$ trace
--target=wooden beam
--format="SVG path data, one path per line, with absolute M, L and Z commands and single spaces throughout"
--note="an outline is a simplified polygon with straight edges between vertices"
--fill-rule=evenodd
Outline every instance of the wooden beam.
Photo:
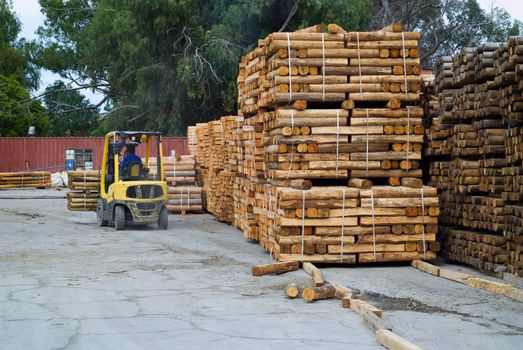
M 426 273 L 439 277 L 440 272 L 440 268 L 439 267 L 426 262 L 421 260 L 415 260 L 410 264 L 414 267 Z
M 394 350 L 421 350 L 421 348 L 417 346 L 389 330 L 385 329 L 381 329 L 376 332 L 376 338 L 379 343 L 389 349 Z
M 325 282 L 321 270 L 319 269 L 311 263 L 309 262 L 304 262 L 302 267 L 304 271 L 308 273 L 312 278 L 313 276 L 314 285 L 318 287 L 319 286 L 323 286 Z
M 288 262 L 282 262 L 264 265 L 257 265 L 252 267 L 252 276 L 260 276 L 272 274 L 280 274 L 292 271 L 299 270 L 299 262 L 295 261 L 290 261 Z
M 361 314 L 362 318 L 363 318 L 366 325 L 374 331 L 377 332 L 377 331 L 382 329 L 390 331 L 392 331 L 392 327 L 374 313 L 370 311 L 365 311 L 365 312 Z
M 370 312 L 374 313 L 377 317 L 382 317 L 382 310 L 362 300 L 358 299 L 351 299 L 350 302 L 350 309 L 356 312 L 361 315 L 365 313 L 366 312 Z

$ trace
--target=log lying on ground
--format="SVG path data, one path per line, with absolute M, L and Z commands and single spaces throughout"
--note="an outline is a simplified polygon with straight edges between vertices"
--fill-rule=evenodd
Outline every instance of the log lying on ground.
M 264 265 L 257 265 L 252 267 L 252 276 L 260 276 L 272 274 L 279 274 L 297 270 L 299 269 L 299 262 L 279 262 L 281 263 L 276 263 Z
M 332 285 L 327 284 L 322 286 L 316 287 L 307 287 L 303 289 L 302 295 L 303 299 L 310 302 L 312 301 L 326 299 L 335 298 L 336 289 Z
M 387 348 L 393 350 L 421 350 L 421 348 L 412 343 L 398 335 L 386 329 L 379 329 L 376 333 L 376 338 L 378 342 Z
M 285 292 L 286 290 L 286 295 L 290 298 L 296 298 L 299 294 L 300 290 L 296 283 L 291 283 L 286 287 Z

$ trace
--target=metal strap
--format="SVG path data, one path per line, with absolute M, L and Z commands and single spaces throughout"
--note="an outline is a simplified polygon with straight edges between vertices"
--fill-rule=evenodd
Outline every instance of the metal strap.
M 304 241 L 305 215 L 305 190 L 302 190 L 302 219 L 301 238 L 301 257 L 302 263 L 304 260 Z
M 422 213 L 422 234 L 423 248 L 424 260 L 426 257 L 426 246 L 425 227 L 425 219 L 424 208 L 425 210 L 424 201 L 424 189 L 422 186 L 421 191 L 421 195 Z
M 325 80 L 325 45 L 324 38 L 325 40 L 325 35 L 326 34 L 322 33 L 322 101 L 325 101 L 325 87 L 326 89 Z
M 359 81 L 360 97 L 362 97 L 362 92 L 363 94 L 362 87 L 362 77 L 361 60 L 360 49 L 359 32 L 356 32 L 357 44 L 358 63 L 359 77 Z
M 339 163 L 339 139 L 340 127 L 339 122 L 340 124 L 339 116 L 340 112 L 338 109 L 336 112 L 336 116 L 337 120 L 336 121 L 337 125 L 336 134 L 336 177 L 338 177 Z
M 405 92 L 406 98 L 405 102 L 407 102 L 408 92 L 407 78 L 406 65 L 406 56 L 405 41 L 404 32 L 402 32 L 402 38 L 403 56 L 404 75 Z
M 294 144 L 294 137 L 291 142 L 290 165 L 289 163 L 289 166 L 287 175 L 287 179 L 288 179 L 290 178 L 293 162 L 294 149 L 293 151 Z M 294 133 L 294 111 L 295 110 L 291 109 L 291 138 Z
M 375 222 L 375 218 L 374 201 L 373 190 L 372 187 L 370 192 L 371 196 L 371 204 L 372 216 L 372 220 L 373 240 L 373 247 L 374 261 L 376 261 L 376 239 Z
M 366 161 L 366 177 L 368 177 L 369 159 L 369 112 L 367 108 L 366 111 L 366 153 L 365 157 Z
M 288 58 L 288 67 L 289 73 L 288 71 L 289 79 L 289 98 L 288 102 L 290 103 L 292 100 L 292 96 L 293 92 L 292 90 L 291 63 L 291 57 L 290 38 L 290 34 L 291 33 L 287 32 L 287 38 Z
M 410 110 L 407 106 L 407 151 L 406 155 L 407 165 L 406 172 L 408 173 L 410 166 L 409 162 L 410 146 Z
M 340 259 L 340 263 L 343 263 L 343 258 L 344 238 L 344 227 L 345 211 L 346 191 L 347 190 L 343 189 L 342 196 L 342 214 L 341 233 L 341 242 Z

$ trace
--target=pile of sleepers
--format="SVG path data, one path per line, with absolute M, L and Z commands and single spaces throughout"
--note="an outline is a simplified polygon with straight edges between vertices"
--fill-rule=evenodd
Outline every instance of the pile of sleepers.
M 440 218 L 443 254 L 450 259 L 468 264 L 488 272 L 509 272 L 521 275 L 523 271 L 523 228 L 521 219 L 522 193 L 523 126 L 523 37 L 510 37 L 506 43 L 487 43 L 474 48 L 466 48 L 451 58 L 445 57 L 436 63 L 433 95 L 427 90 L 426 98 L 432 101 L 437 97 L 439 113 L 431 119 L 427 137 L 426 155 L 431 157 L 430 168 L 431 184 L 441 190 L 440 199 L 442 210 Z
M 67 192 L 67 209 L 71 211 L 96 211 L 99 192 L 100 173 L 96 170 L 90 171 L 68 171 L 68 187 L 70 191 Z
M 196 125 L 196 132 L 198 143 L 196 158 L 197 162 L 196 168 L 198 173 L 199 183 L 203 186 L 204 202 L 205 209 L 215 215 L 219 221 L 232 222 L 234 214 L 234 203 L 232 198 L 233 188 L 233 173 L 229 168 L 231 167 L 226 158 L 228 148 L 225 141 L 224 135 L 225 129 L 222 124 L 221 119 L 207 123 L 200 123 Z
M 5 189 L 10 188 L 47 188 L 51 187 L 51 176 L 50 172 L 41 171 L 37 171 L 31 172 L 4 172 L 0 173 L 0 187 Z
M 206 199 L 203 207 L 222 221 L 230 222 L 243 231 L 245 239 L 255 240 L 277 260 L 346 263 L 350 264 L 380 261 L 405 261 L 434 258 L 439 246 L 437 241 L 439 205 L 436 189 L 423 184 L 420 163 L 425 129 L 422 124 L 423 108 L 420 104 L 421 82 L 418 43 L 420 33 L 402 32 L 403 26 L 395 24 L 376 32 L 349 32 L 332 23 L 325 32 L 320 25 L 293 32 L 273 33 L 258 42 L 254 50 L 243 57 L 239 65 L 238 96 L 239 116 L 229 116 L 196 125 L 196 158 L 197 178 L 202 179 Z

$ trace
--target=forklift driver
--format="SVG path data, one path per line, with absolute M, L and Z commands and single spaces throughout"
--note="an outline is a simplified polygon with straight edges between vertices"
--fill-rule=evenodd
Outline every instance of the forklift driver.
M 135 146 L 127 146 L 124 159 L 122 161 L 120 167 L 122 170 L 125 169 L 128 164 L 142 164 L 141 159 L 141 158 L 136 155 L 135 154 Z

